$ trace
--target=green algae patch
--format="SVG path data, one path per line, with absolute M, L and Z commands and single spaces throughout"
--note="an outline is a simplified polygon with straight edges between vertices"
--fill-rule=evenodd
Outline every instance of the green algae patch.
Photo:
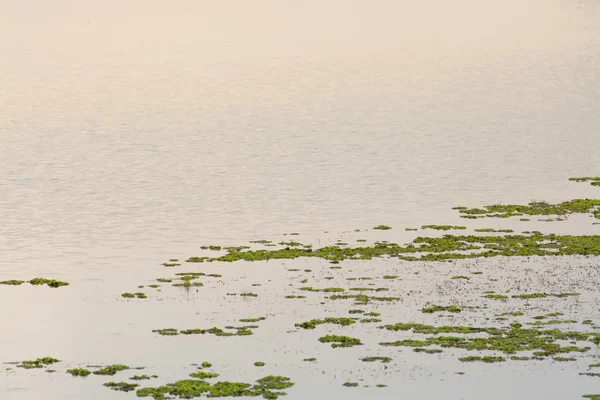
M 288 299 L 302 299 L 306 298 L 306 296 L 296 295 L 286 295 L 285 298 Z
M 208 368 L 212 367 L 212 364 L 208 362 L 204 361 L 206 362 L 202 362 L 201 367 L 202 368 Z
M 114 375 L 118 372 L 125 370 L 131 369 L 129 366 L 120 364 L 113 364 L 115 365 L 110 365 L 93 372 L 93 374 L 98 375 L 106 375 L 110 376 Z
M 351 347 L 362 344 L 360 339 L 355 338 L 347 336 L 330 335 L 326 335 L 326 336 L 319 338 L 319 342 L 324 343 L 331 343 L 331 347 L 334 348 Z
M 364 362 L 374 362 L 379 361 L 382 363 L 388 363 L 393 360 L 389 357 L 381 356 L 371 356 L 369 357 L 365 357 L 361 359 Z
M 189 374 L 190 377 L 200 379 L 210 379 L 219 377 L 219 374 L 214 372 L 197 371 Z
M 470 356 L 466 357 L 463 357 L 459 358 L 459 361 L 464 362 L 473 362 L 477 361 L 487 363 L 493 363 L 502 362 L 506 361 L 506 359 L 502 357 L 496 356 Z
M 462 311 L 459 307 L 454 305 L 447 306 L 435 305 L 435 304 L 428 307 L 425 307 L 420 310 L 424 313 L 426 313 L 445 312 L 443 311 L 454 313 L 459 313 Z
M 488 299 L 504 301 L 508 300 L 508 296 L 500 294 L 493 293 L 489 293 L 484 296 L 483 297 Z
M 267 319 L 264 317 L 260 317 L 256 318 L 245 318 L 239 319 L 239 322 L 253 323 L 261 321 Z
M 515 232 L 511 229 L 501 229 L 497 230 L 490 228 L 478 228 L 480 229 L 475 229 L 475 232 L 484 233 L 512 233 Z
M 44 357 L 42 358 L 38 358 L 34 360 L 25 360 L 16 365 L 17 367 L 25 369 L 31 369 L 44 368 L 50 365 L 60 362 L 60 360 L 50 357 Z
M 561 331 L 557 329 L 546 330 L 530 328 L 525 328 L 516 321 L 507 326 L 500 328 L 456 326 L 435 326 L 419 324 L 405 323 L 381 326 L 378 328 L 393 331 L 410 331 L 420 334 L 431 335 L 425 338 L 417 340 L 409 339 L 393 342 L 383 342 L 379 345 L 388 346 L 422 347 L 437 346 L 444 348 L 455 348 L 482 351 L 496 351 L 508 354 L 513 354 L 520 352 L 532 351 L 534 356 L 541 357 L 550 357 L 573 352 L 583 353 L 589 351 L 591 347 L 578 347 L 573 345 L 563 346 L 557 342 L 564 341 L 593 341 L 595 334 L 586 332 L 566 331 Z M 444 336 L 444 334 L 487 334 L 487 337 Z
M 317 359 L 313 357 L 314 358 L 307 358 L 303 359 L 303 361 L 310 362 L 315 362 Z
M 559 356 L 551 358 L 555 361 L 560 362 L 565 362 L 576 361 L 576 358 L 572 357 L 564 357 Z
M 81 368 L 73 368 L 75 369 L 70 369 L 65 372 L 68 373 L 76 377 L 85 377 L 91 374 L 91 371 Z
M 239 296 L 246 297 L 258 297 L 258 295 L 254 293 L 250 292 L 243 292 L 245 293 L 240 293 Z
M 363 314 L 364 312 L 364 310 L 356 309 L 351 309 L 350 311 L 349 309 L 349 314 Z
M 600 394 L 586 394 L 581 397 L 586 398 L 592 400 L 600 400 Z
M 470 280 L 470 277 L 461 275 L 459 276 L 455 276 L 451 277 L 451 279 L 456 280 L 461 279 L 466 280 Z
M 413 351 L 417 353 L 434 354 L 438 354 L 443 352 L 443 350 L 439 349 L 433 349 L 421 348 L 418 347 L 413 349 Z
M 262 362 L 258 361 L 260 362 L 256 362 L 255 361 L 254 366 L 258 367 L 262 367 L 266 365 L 264 364 L 266 363 Z
M 531 202 L 527 205 L 505 205 L 499 204 L 488 206 L 481 208 L 471 208 L 458 210 L 464 216 L 470 216 L 478 218 L 485 217 L 510 218 L 510 217 L 527 215 L 528 216 L 546 216 L 551 215 L 564 216 L 577 213 L 584 214 L 590 213 L 596 218 L 600 218 L 600 200 L 596 199 L 576 199 L 556 204 L 551 204 L 541 201 L 537 201 Z
M 379 225 L 372 228 L 375 230 L 391 230 L 392 228 L 390 226 L 384 225 Z
M 467 226 L 462 226 L 442 225 L 424 225 L 420 228 L 422 229 L 426 229 L 441 230 L 445 231 L 452 230 L 465 230 Z
M 152 397 L 155 399 L 164 399 L 172 396 L 187 399 L 206 395 L 206 397 L 224 397 L 261 396 L 266 399 L 277 399 L 279 395 L 286 395 L 282 390 L 292 387 L 294 384 L 288 377 L 280 376 L 267 376 L 256 381 L 257 383 L 253 385 L 247 383 L 231 382 L 217 382 L 213 384 L 201 380 L 189 379 L 179 381 L 155 388 L 147 388 L 139 389 L 136 393 L 138 397 Z
M 340 317 L 340 318 L 329 317 L 322 319 L 313 319 L 313 320 L 295 324 L 295 327 L 306 329 L 315 329 L 317 325 L 326 324 L 335 324 L 343 326 L 348 326 L 354 324 L 357 320 L 353 318 Z
M 400 276 L 394 275 L 385 275 L 382 277 L 383 279 L 392 280 L 397 278 Z
M 531 293 L 529 294 L 523 294 L 513 295 L 512 298 L 523 299 L 545 298 L 550 297 L 562 298 L 569 297 L 578 296 L 581 294 L 579 293 L 559 293 L 555 294 L 541 293 Z
M 165 328 L 167 329 L 159 329 L 151 331 L 160 335 L 165 336 L 172 336 L 177 335 L 179 334 L 177 329 L 169 328 Z
M 360 323 L 377 323 L 382 321 L 381 319 L 373 318 L 364 318 L 359 320 Z
M 2 281 L 1 280 L 0 285 L 5 285 L 18 286 L 24 283 L 26 281 L 18 280 L 5 280 L 7 281 Z
M 354 382 L 346 382 L 342 385 L 345 387 L 358 387 L 359 385 L 358 383 Z
M 149 380 L 153 378 L 158 378 L 158 376 L 156 375 L 149 376 L 147 375 L 135 375 L 131 377 L 128 379 L 133 380 Z
M 126 292 L 122 294 L 121 293 L 121 297 L 126 298 L 137 298 L 144 299 L 148 297 L 143 293 L 141 292 L 132 293 Z
M 600 186 L 600 177 L 573 177 L 568 179 L 570 180 L 568 181 L 581 182 L 588 182 L 593 186 Z
M 40 278 L 35 278 L 29 281 L 30 284 L 35 286 L 42 285 L 46 285 L 52 288 L 56 288 L 69 285 L 69 283 L 52 279 Z
M 116 391 L 120 391 L 127 392 L 135 390 L 139 385 L 140 384 L 135 384 L 124 382 L 108 382 L 103 384 L 104 386 Z

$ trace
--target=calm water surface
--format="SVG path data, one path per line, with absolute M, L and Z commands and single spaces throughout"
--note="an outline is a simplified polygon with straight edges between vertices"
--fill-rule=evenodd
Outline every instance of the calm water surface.
M 0 0 L 0 279 L 52 276 L 80 285 L 87 309 L 63 303 L 61 311 L 51 302 L 42 309 L 59 319 L 72 312 L 73 333 L 41 344 L 64 347 L 88 334 L 77 322 L 101 312 L 102 304 L 115 299 L 105 288 L 119 279 L 130 279 L 170 257 L 192 255 L 201 243 L 240 243 L 295 231 L 314 239 L 324 231 L 339 232 L 385 224 L 396 226 L 460 222 L 451 206 L 567 199 L 597 196 L 597 189 L 567 182 L 569 176 L 599 174 L 600 150 L 600 3 L 592 0 L 424 1 L 191 1 L 123 0 L 84 1 Z M 15 360 L 47 353 L 41 345 L 30 355 L 23 337 L 36 328 L 5 303 L 0 314 L 13 317 L 14 329 L 0 334 Z M 28 314 L 39 308 L 38 299 L 22 306 Z M 36 398 L 31 392 L 19 398 Z

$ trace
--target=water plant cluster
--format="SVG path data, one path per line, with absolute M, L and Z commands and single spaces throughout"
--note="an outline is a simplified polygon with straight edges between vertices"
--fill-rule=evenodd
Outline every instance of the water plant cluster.
M 68 286 L 70 283 L 66 282 L 53 279 L 41 278 L 34 278 L 27 282 L 35 286 L 44 285 L 48 286 L 52 288 L 58 288 L 64 286 Z M 3 281 L 0 281 L 0 285 L 4 285 L 19 286 L 27 281 L 19 280 L 7 280 Z

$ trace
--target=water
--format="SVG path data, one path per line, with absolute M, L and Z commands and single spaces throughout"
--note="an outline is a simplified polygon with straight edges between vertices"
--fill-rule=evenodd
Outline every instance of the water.
M 57 290 L 43 307 L 50 316 L 72 322 L 74 331 L 64 336 L 63 358 L 68 356 L 71 341 L 97 336 L 90 332 L 76 333 L 78 322 L 114 306 L 114 294 L 132 287 L 138 277 L 156 278 L 156 266 L 167 258 L 192 256 L 201 243 L 241 244 L 251 239 L 280 238 L 284 232 L 298 232 L 315 241 L 324 231 L 342 232 L 384 223 L 397 227 L 462 222 L 450 208 L 458 204 L 522 203 L 533 199 L 555 201 L 597 196 L 597 189 L 565 180 L 571 176 L 598 175 L 600 139 L 600 3 L 586 0 L 478 1 L 305 1 L 297 3 L 276 1 L 72 1 L 0 0 L 0 279 L 48 276 L 71 281 L 73 291 L 84 297 L 83 307 L 75 293 L 68 304 Z M 42 355 L 26 354 L 25 331 L 33 328 L 22 321 L 0 336 L 10 349 L 2 352 L 15 359 Z M 2 316 L 35 312 L 41 298 L 32 292 L 14 309 L 3 305 Z M 57 338 L 40 342 L 41 350 L 58 346 Z M 20 398 L 36 398 L 25 390 Z

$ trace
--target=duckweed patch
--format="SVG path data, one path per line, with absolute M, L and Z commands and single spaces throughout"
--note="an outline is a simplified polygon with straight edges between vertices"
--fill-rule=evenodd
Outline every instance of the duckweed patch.
M 447 306 L 435 305 L 435 304 L 428 307 L 425 307 L 420 310 L 424 313 L 429 313 L 442 312 L 444 311 L 454 313 L 459 313 L 462 311 L 459 307 L 454 305 Z
M 365 357 L 361 359 L 364 362 L 374 362 L 379 361 L 382 363 L 388 363 L 393 360 L 389 357 L 381 356 L 371 356 L 369 357 Z
M 424 225 L 420 228 L 422 229 L 426 229 L 441 230 L 445 231 L 452 230 L 465 230 L 467 226 L 462 226 L 442 225 Z
M 533 201 L 526 205 L 505 205 L 499 204 L 488 206 L 481 208 L 470 208 L 458 210 L 462 215 L 480 218 L 483 217 L 509 218 L 515 216 L 521 216 L 526 215 L 531 216 L 535 215 L 539 216 L 541 215 L 546 216 L 551 215 L 564 216 L 577 213 L 590 213 L 596 218 L 600 218 L 600 200 L 594 199 L 575 199 L 556 204 L 552 204 L 542 201 Z
M 351 347 L 363 344 L 359 339 L 347 336 L 330 335 L 326 335 L 326 336 L 319 338 L 319 342 L 324 343 L 331 343 L 331 348 L 335 348 Z
M 32 285 L 37 286 L 42 285 L 46 285 L 52 288 L 56 288 L 69 285 L 69 283 L 52 279 L 40 278 L 35 278 L 33 279 L 28 282 Z
M 38 358 L 34 360 L 25 360 L 20 362 L 20 364 L 17 364 L 17 367 L 25 369 L 30 369 L 43 368 L 50 365 L 60 362 L 60 360 L 50 357 L 41 357 L 43 358 Z
M 315 329 L 317 325 L 326 324 L 335 324 L 343 326 L 348 326 L 354 324 L 357 320 L 353 318 L 340 317 L 340 318 L 329 317 L 322 319 L 313 319 L 313 320 L 295 324 L 295 326 L 304 329 Z
M 114 375 L 118 372 L 125 370 L 131 369 L 129 366 L 121 364 L 113 364 L 115 365 L 110 365 L 93 372 L 93 374 L 98 375 L 106 375 L 110 376 Z
M 2 281 L 1 280 L 0 285 L 6 285 L 17 286 L 22 284 L 26 281 L 18 280 L 5 280 L 7 281 Z
M 354 382 L 346 382 L 342 385 L 345 387 L 358 387 L 359 385 L 358 383 Z
M 385 225 L 379 225 L 375 227 L 373 227 L 373 229 L 378 230 L 388 230 L 393 229 L 389 226 Z
M 502 362 L 506 361 L 506 359 L 502 357 L 497 356 L 466 356 L 468 357 L 463 357 L 459 358 L 459 361 L 464 362 L 473 362 L 478 361 L 486 363 L 493 363 Z
M 73 368 L 75 369 L 70 369 L 65 372 L 68 373 L 72 375 L 72 376 L 85 377 L 91 374 L 91 371 L 81 368 Z
M 259 367 L 265 366 L 265 363 L 263 362 L 256 362 L 255 361 L 254 366 Z
M 139 385 L 140 384 L 135 384 L 124 382 L 114 383 L 116 382 L 108 382 L 103 384 L 105 386 L 113 390 L 127 392 L 135 390 Z
M 200 379 L 210 379 L 214 378 L 219 377 L 219 374 L 214 372 L 197 371 L 189 374 L 190 377 Z

